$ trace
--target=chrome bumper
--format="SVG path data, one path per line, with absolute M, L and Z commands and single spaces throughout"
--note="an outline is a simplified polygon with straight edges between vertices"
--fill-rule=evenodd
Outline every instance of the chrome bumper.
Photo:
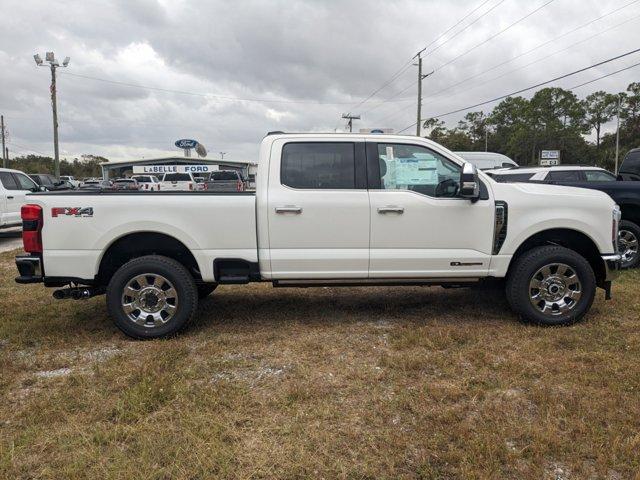
M 620 254 L 613 254 L 611 255 L 606 255 L 602 256 L 603 263 L 605 268 L 605 282 L 610 282 L 616 279 L 619 275 L 621 268 L 621 258 L 622 258 Z

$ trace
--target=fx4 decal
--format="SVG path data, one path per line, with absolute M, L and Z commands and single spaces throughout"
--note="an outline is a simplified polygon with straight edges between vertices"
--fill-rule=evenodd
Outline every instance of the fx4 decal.
M 63 215 L 67 216 L 82 217 L 93 217 L 93 207 L 53 207 L 51 210 L 52 217 L 57 217 Z

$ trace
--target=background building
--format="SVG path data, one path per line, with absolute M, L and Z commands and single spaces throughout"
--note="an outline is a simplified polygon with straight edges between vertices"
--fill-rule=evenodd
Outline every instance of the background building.
M 112 179 L 131 176 L 133 173 L 133 166 L 154 165 L 217 165 L 220 170 L 235 170 L 241 172 L 244 178 L 248 179 L 250 175 L 255 173 L 256 162 L 246 161 L 235 161 L 219 159 L 196 158 L 192 157 L 176 156 L 168 157 L 113 161 L 101 163 L 102 173 L 104 179 Z

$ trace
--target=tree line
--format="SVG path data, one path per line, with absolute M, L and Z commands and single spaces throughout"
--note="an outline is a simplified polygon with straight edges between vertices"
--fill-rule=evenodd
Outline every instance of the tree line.
M 620 162 L 624 158 L 624 154 L 632 148 L 640 147 L 640 82 L 630 83 L 625 92 L 613 94 L 598 90 L 581 100 L 571 91 L 560 88 L 545 88 L 538 91 L 529 99 L 520 96 L 503 99 L 488 115 L 482 111 L 469 112 L 454 128 L 447 128 L 442 120 L 435 118 L 428 119 L 423 123 L 428 137 L 454 151 L 484 151 L 486 146 L 488 151 L 505 154 L 521 165 L 538 165 L 540 150 L 560 150 L 562 164 L 575 164 L 596 165 L 610 170 L 614 170 L 616 133 L 603 133 L 603 126 L 616 118 L 619 111 L 620 119 Z M 587 136 L 592 136 L 593 140 L 588 140 Z
M 102 172 L 100 164 L 109 160 L 101 156 L 87 155 L 81 155 L 80 159 L 76 158 L 72 160 L 64 159 L 60 160 L 60 174 L 72 176 L 78 179 L 93 177 L 102 177 Z M 7 162 L 7 168 L 17 169 L 29 174 L 38 173 L 43 173 L 54 174 L 54 165 L 53 158 L 47 156 L 35 155 L 27 155 L 13 158 Z

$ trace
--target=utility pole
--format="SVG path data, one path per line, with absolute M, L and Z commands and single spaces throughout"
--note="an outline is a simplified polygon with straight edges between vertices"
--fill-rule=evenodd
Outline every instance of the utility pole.
M 5 145 L 5 134 L 4 117 L 2 114 L 0 117 L 0 127 L 2 139 L 2 146 L 3 164 L 3 168 L 7 168 L 7 163 L 8 159 L 6 154 Z
M 485 152 L 488 152 L 488 130 L 486 122 L 485 123 L 484 127 L 485 133 Z
M 616 136 L 615 162 L 615 166 L 614 173 L 618 176 L 619 154 L 619 142 L 620 122 L 620 118 L 621 98 L 619 94 L 618 98 L 617 111 L 617 116 L 616 114 L 617 119 Z
M 221 160 L 225 159 L 224 158 L 224 155 L 228 152 L 221 152 L 223 151 L 219 152 L 220 156 L 221 156 Z
M 418 66 L 418 86 L 417 109 L 416 136 L 421 136 L 421 130 L 422 122 L 421 118 L 422 96 L 422 80 L 427 77 L 433 73 L 433 71 L 427 74 L 423 75 L 422 72 L 422 53 L 426 50 L 426 46 L 425 48 L 418 52 L 413 58 L 417 58 L 418 62 L 413 65 Z
M 66 56 L 61 66 L 55 58 L 54 52 L 47 52 L 45 56 L 45 60 L 49 64 L 51 72 L 51 87 L 50 87 L 53 118 L 54 148 L 54 175 L 58 180 L 60 176 L 59 156 L 58 133 L 57 106 L 56 75 L 56 69 L 62 67 L 67 67 L 71 58 Z M 46 66 L 39 54 L 35 54 L 34 59 L 37 66 Z
M 353 130 L 353 120 L 358 120 L 362 117 L 359 115 L 352 115 L 351 113 L 347 113 L 342 115 L 342 118 L 348 120 L 347 124 L 350 134 Z

